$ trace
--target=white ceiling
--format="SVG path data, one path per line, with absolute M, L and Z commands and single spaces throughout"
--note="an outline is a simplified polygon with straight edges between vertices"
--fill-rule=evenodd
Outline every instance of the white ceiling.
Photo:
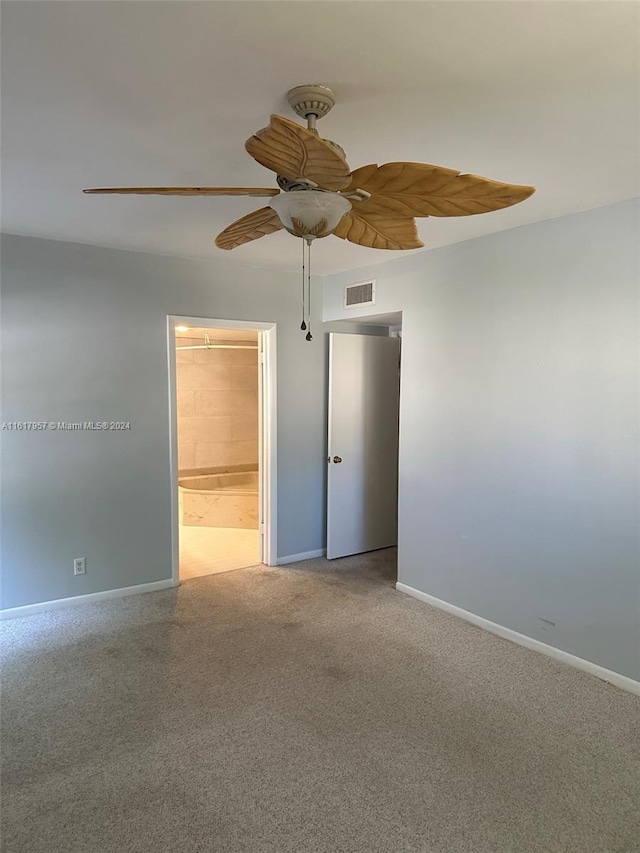
M 118 185 L 274 185 L 274 176 L 246 154 L 243 142 L 275 112 L 292 118 L 284 96 L 290 87 L 314 81 L 333 87 L 338 95 L 337 107 L 319 124 L 320 132 L 345 148 L 351 167 L 397 160 L 429 162 L 510 182 L 537 185 L 535 196 L 509 210 L 462 218 L 418 220 L 420 235 L 428 249 L 638 195 L 638 5 L 634 2 L 322 2 L 291 1 L 229 2 L 26 2 L 2 2 L 2 199 L 3 231 L 182 256 L 213 257 L 270 268 L 299 269 L 300 243 L 284 231 L 226 253 L 213 245 L 215 233 L 264 202 L 251 198 L 186 198 L 82 196 L 82 187 Z M 404 253 L 365 249 L 330 236 L 313 247 L 314 272 L 322 274 L 384 261 Z

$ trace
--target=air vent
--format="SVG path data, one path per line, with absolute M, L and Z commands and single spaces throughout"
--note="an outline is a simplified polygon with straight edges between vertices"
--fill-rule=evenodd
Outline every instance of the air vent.
M 364 305 L 371 305 L 375 304 L 375 280 L 368 280 L 370 281 L 361 282 L 345 286 L 344 295 L 344 307 L 349 308 Z

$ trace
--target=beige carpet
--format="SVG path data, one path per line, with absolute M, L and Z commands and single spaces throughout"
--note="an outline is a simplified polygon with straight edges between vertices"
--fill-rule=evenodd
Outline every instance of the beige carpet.
M 188 581 L 178 590 L 114 600 L 4 623 L 2 850 L 8 853 L 399 853 L 626 853 L 640 850 L 638 738 L 638 699 L 590 676 L 498 638 L 393 590 L 393 551 L 332 562 L 317 560 L 280 569 L 256 567 Z

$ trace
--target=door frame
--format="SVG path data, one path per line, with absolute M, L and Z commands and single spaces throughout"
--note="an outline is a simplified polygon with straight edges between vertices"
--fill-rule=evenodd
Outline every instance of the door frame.
M 213 329 L 247 330 L 259 333 L 259 446 L 259 505 L 260 561 L 270 566 L 277 565 L 277 366 L 276 355 L 277 351 L 276 324 L 272 323 L 205 318 L 176 315 L 167 315 L 167 343 L 169 390 L 169 428 L 170 442 L 169 451 L 171 502 L 172 582 L 174 586 L 179 586 L 179 524 L 177 402 L 175 326 L 180 325 Z

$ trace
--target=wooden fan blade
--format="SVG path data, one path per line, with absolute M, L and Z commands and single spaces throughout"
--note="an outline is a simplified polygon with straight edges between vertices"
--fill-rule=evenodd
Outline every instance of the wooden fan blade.
M 122 187 L 118 188 L 98 188 L 84 189 L 83 192 L 89 194 L 129 194 L 152 195 L 187 196 L 274 196 L 279 194 L 279 189 L 248 187 Z
M 219 248 L 229 250 L 277 231 L 284 228 L 275 210 L 267 206 L 251 213 L 235 221 L 221 232 L 216 238 L 215 243 Z
M 343 189 L 350 182 L 350 168 L 340 152 L 318 136 L 295 122 L 272 114 L 270 126 L 259 131 L 247 140 L 245 147 L 249 154 L 263 166 L 290 180 L 305 178 L 314 182 L 321 188 L 336 191 Z
M 355 170 L 351 176 L 351 182 L 347 190 L 361 188 L 372 194 L 371 198 L 358 205 L 358 210 L 368 214 L 394 213 L 404 216 L 462 216 L 488 212 L 512 206 L 526 199 L 535 192 L 535 187 L 504 183 L 470 174 L 462 174 L 457 171 L 427 164 L 404 162 L 392 162 L 379 167 L 374 164 Z
M 360 245 L 378 249 L 405 250 L 424 247 L 418 236 L 416 224 L 413 218 L 390 213 L 375 214 L 362 213 L 362 205 L 355 208 L 341 219 L 333 234 L 341 238 Z

